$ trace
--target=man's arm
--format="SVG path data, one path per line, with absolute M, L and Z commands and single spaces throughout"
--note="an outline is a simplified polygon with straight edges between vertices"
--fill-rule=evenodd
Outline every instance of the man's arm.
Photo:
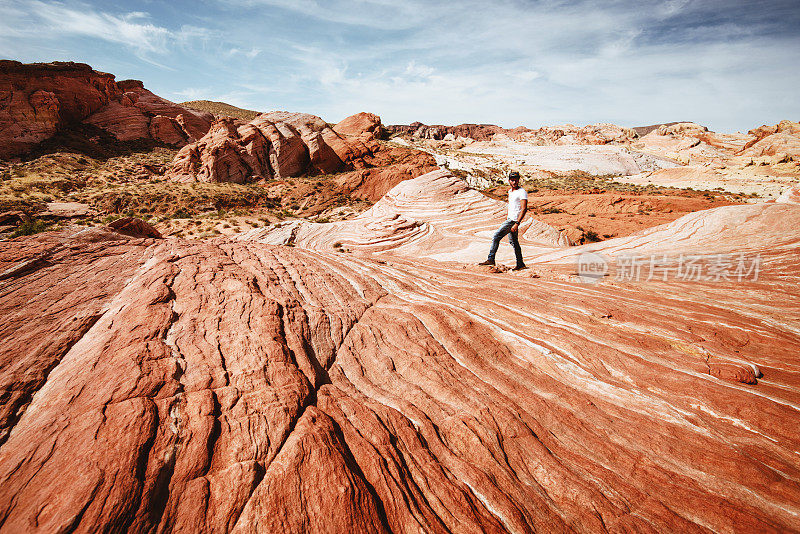
M 526 214 L 527 210 L 527 199 L 521 199 L 521 211 L 516 223 L 512 226 L 511 231 L 513 232 L 517 232 L 520 224 Z

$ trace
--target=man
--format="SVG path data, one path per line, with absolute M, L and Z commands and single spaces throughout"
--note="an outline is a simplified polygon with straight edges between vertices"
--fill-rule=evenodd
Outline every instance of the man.
M 509 236 L 509 240 L 514 250 L 516 258 L 516 265 L 512 270 L 519 270 L 527 268 L 523 261 L 521 248 L 518 239 L 518 233 L 519 225 L 523 219 L 527 211 L 527 191 L 519 185 L 520 181 L 520 174 L 516 171 L 510 171 L 508 178 L 511 187 L 508 193 L 508 218 L 495 233 L 488 257 L 486 261 L 480 263 L 479 265 L 495 265 L 495 256 L 501 240 L 507 233 Z

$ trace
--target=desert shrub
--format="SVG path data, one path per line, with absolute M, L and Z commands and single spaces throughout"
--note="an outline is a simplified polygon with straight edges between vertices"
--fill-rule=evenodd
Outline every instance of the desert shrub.
M 564 210 L 561 209 L 556 207 L 547 207 L 549 208 L 544 208 L 542 211 L 543 214 L 553 214 L 564 213 Z
M 595 231 L 590 229 L 591 230 L 586 230 L 583 235 L 585 242 L 589 243 L 594 242 L 598 242 L 602 240 L 602 239 Z
M 23 222 L 11 235 L 12 238 L 22 236 L 33 235 L 44 231 L 48 228 L 49 224 L 42 220 L 38 219 L 34 219 L 32 220 Z

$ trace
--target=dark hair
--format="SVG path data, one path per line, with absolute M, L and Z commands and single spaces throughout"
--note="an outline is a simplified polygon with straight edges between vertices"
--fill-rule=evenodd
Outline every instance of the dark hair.
M 508 177 L 509 180 L 514 179 L 520 180 L 520 176 L 519 172 L 515 171 L 511 171 L 508 176 Z

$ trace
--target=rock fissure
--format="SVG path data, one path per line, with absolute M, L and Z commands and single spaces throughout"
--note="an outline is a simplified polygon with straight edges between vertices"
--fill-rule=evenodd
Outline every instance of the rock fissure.
M 20 421 L 28 407 L 35 399 L 37 394 L 47 383 L 48 379 L 53 371 L 58 367 L 72 348 L 83 339 L 91 329 L 99 320 L 103 314 L 91 314 L 83 319 L 72 339 L 67 342 L 62 348 L 58 355 L 54 355 L 48 366 L 43 369 L 41 379 L 24 395 L 16 399 L 14 403 L 15 408 L 9 411 L 13 414 L 9 417 L 0 433 L 0 451 L 13 431 L 16 424 Z

